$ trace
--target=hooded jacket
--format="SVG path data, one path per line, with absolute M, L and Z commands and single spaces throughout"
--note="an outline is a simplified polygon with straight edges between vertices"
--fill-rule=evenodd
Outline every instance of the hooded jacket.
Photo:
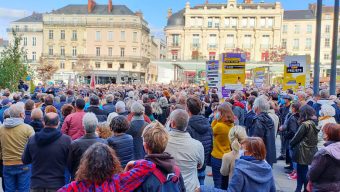
M 201 142 L 204 148 L 205 159 L 205 163 L 204 167 L 201 168 L 204 169 L 207 162 L 209 162 L 211 151 L 212 153 L 212 144 L 213 140 L 212 129 L 208 119 L 201 115 L 193 115 L 189 120 L 188 126 L 187 130 L 192 138 L 197 140 Z
M 24 124 L 24 120 L 20 118 L 6 118 L 2 127 L 0 127 L 0 137 L 2 156 L 4 166 L 5 165 L 21 165 L 22 163 L 21 157 L 24 151 L 24 148 L 28 140 L 34 133 L 34 131 L 32 127 L 26 124 Z
M 340 191 L 340 142 L 326 142 L 324 148 L 318 151 L 315 155 L 310 168 L 308 175 L 310 180 L 313 184 L 313 189 L 320 192 L 333 192 Z
M 67 135 L 63 135 L 60 131 L 55 128 L 50 128 L 46 127 L 29 139 L 24 152 L 22 156 L 22 160 L 24 164 L 32 164 L 31 188 L 45 188 L 58 189 L 62 187 L 65 183 L 65 179 L 64 175 L 68 153 L 71 142 L 71 138 Z
M 276 162 L 276 156 L 275 135 L 275 130 L 273 121 L 270 116 L 266 113 L 263 112 L 255 116 L 252 127 L 251 128 L 249 134 L 249 136 L 258 137 L 262 138 L 266 147 L 266 159 L 269 164 L 277 163 Z
M 35 132 L 39 132 L 42 128 L 43 130 L 44 125 L 42 121 L 40 120 L 34 120 L 30 122 L 29 125 L 32 126 Z
M 275 192 L 276 190 L 271 166 L 266 162 L 253 159 L 251 160 L 247 160 L 241 157 L 241 159 L 237 159 L 235 165 L 234 174 L 229 184 L 227 192 L 237 191 L 238 192 Z
M 164 153 L 160 154 L 150 154 L 145 156 L 145 160 L 151 161 L 155 164 L 157 169 L 158 169 L 166 176 L 169 174 L 174 173 L 174 169 L 176 165 L 176 163 L 173 157 L 168 153 Z M 154 174 L 151 174 L 136 191 L 137 192 L 151 192 L 160 191 L 161 183 L 158 179 Z M 182 192 L 186 191 L 182 175 L 180 175 L 179 181 L 179 185 Z
M 314 121 L 310 120 L 303 122 L 298 129 L 297 133 L 295 135 L 290 142 L 290 146 L 293 150 L 293 159 L 296 163 L 304 165 L 310 165 L 312 161 L 313 157 L 318 150 L 317 148 L 318 140 L 318 133 L 319 131 L 316 126 Z

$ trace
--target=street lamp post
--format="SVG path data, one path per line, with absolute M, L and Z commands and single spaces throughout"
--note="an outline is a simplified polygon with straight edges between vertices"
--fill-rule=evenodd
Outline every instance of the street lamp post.
M 317 11 L 316 18 L 317 16 L 316 33 L 316 37 L 315 52 L 314 71 L 314 81 L 313 83 L 314 95 L 317 95 L 319 91 L 319 85 L 320 67 L 320 55 L 321 37 L 321 28 L 322 10 L 322 0 L 317 0 Z
M 336 85 L 337 67 L 337 48 L 338 34 L 339 12 L 339 0 L 335 0 L 334 7 L 334 17 L 333 30 L 333 34 L 332 53 L 331 69 L 330 82 L 330 95 L 335 95 L 336 91 Z

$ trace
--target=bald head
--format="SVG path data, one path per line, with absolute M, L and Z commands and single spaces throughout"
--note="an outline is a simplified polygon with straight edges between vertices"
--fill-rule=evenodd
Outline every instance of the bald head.
M 59 123 L 59 117 L 57 113 L 56 113 L 50 112 L 52 113 L 47 113 L 44 117 L 45 126 L 51 128 L 57 128 Z

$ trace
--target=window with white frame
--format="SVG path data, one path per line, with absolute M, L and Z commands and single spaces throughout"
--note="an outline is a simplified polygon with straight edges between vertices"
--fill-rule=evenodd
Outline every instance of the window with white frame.
M 250 28 L 254 28 L 256 24 L 256 18 L 254 17 L 250 17 L 249 20 L 249 26 Z
M 73 30 L 72 33 L 72 40 L 75 41 L 77 40 L 77 30 Z
M 64 61 L 60 61 L 60 69 L 65 69 L 65 62 Z
M 27 37 L 24 37 L 23 40 L 23 45 L 26 46 L 27 46 Z
M 299 34 L 300 32 L 300 25 L 295 25 L 294 28 L 294 32 L 295 34 Z
M 288 24 L 287 26 L 286 24 L 282 26 L 282 33 L 286 34 L 288 31 Z
M 66 47 L 62 46 L 60 48 L 60 54 L 61 56 L 65 56 L 65 48 Z
M 313 33 L 312 32 L 312 26 L 313 25 L 309 24 L 308 23 L 306 32 L 309 34 Z
M 310 50 L 312 47 L 312 39 L 310 38 L 306 38 L 306 42 L 305 45 L 307 50 Z
M 287 49 L 287 39 L 282 39 L 282 43 L 280 44 L 282 44 L 282 48 L 285 49 Z
M 198 48 L 200 43 L 200 38 L 199 34 L 193 34 L 192 41 L 193 47 Z
M 125 48 L 120 48 L 120 56 L 123 57 L 125 56 Z
M 32 46 L 36 46 L 36 37 L 32 37 Z
M 60 37 L 61 40 L 65 40 L 65 30 L 61 30 Z
M 96 41 L 100 41 L 101 39 L 101 32 L 100 31 L 96 31 L 96 35 L 95 39 Z
M 274 26 L 274 18 L 272 17 L 268 17 L 267 20 L 267 26 L 270 28 Z
M 108 41 L 113 41 L 113 31 L 109 31 L 108 34 Z
M 133 32 L 133 42 L 137 42 L 137 37 L 138 33 L 137 32 Z
M 121 41 L 125 41 L 125 31 L 121 31 L 120 39 Z
M 208 28 L 212 28 L 213 24 L 213 19 L 214 18 L 210 17 L 208 19 Z
M 262 46 L 261 47 L 266 49 L 270 48 L 270 36 L 268 35 L 263 35 L 262 38 Z
M 32 61 L 36 61 L 36 52 L 32 52 Z
M 112 47 L 109 47 L 108 50 L 108 56 L 112 56 L 113 55 L 113 51 Z
M 330 56 L 327 52 L 325 55 L 324 53 L 324 60 L 330 60 Z
M 265 17 L 261 17 L 260 22 L 260 26 L 264 28 L 265 26 L 266 28 L 266 18 Z
M 226 17 L 224 20 L 224 26 L 226 27 L 230 27 L 230 17 Z
M 247 17 L 243 17 L 242 20 L 242 27 L 245 28 L 247 27 L 248 23 L 248 18 Z
M 49 46 L 49 51 L 48 51 L 50 56 L 54 55 L 53 54 L 53 46 Z
M 236 17 L 232 17 L 230 23 L 230 24 L 232 28 L 236 28 L 237 26 L 238 18 Z
M 52 40 L 53 40 L 53 30 L 49 30 L 49 39 Z
M 101 67 L 101 63 L 99 62 L 95 62 L 95 68 L 100 68 Z
M 325 25 L 325 33 L 330 33 L 331 26 L 329 25 Z
M 74 46 L 72 48 L 72 56 L 75 57 L 77 56 L 77 48 L 78 47 Z
M 330 38 L 325 38 L 325 46 L 324 44 L 325 48 L 330 48 Z
M 216 40 L 217 35 L 215 34 L 210 34 L 209 37 L 209 47 L 212 48 L 216 48 L 217 46 L 217 38 Z
M 96 47 L 96 55 L 97 57 L 100 56 L 100 47 Z
M 234 35 L 232 34 L 227 34 L 226 43 L 226 48 L 234 48 L 235 47 L 234 44 L 235 46 L 234 39 Z

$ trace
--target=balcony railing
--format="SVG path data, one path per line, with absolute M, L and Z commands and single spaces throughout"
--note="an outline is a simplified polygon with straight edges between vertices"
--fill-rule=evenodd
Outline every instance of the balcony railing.
M 219 46 L 216 44 L 208 44 L 207 48 L 210 49 L 215 49 Z
M 44 21 L 44 24 L 47 25 L 56 25 L 75 26 L 109 26 L 115 28 L 127 28 L 140 29 L 142 28 L 146 30 L 150 30 L 147 27 L 142 24 L 138 22 L 105 22 L 87 21 L 75 21 L 77 22 L 71 21 Z
M 192 49 L 196 49 L 200 48 L 200 44 L 198 43 L 192 43 L 191 46 Z
M 18 28 L 20 29 L 12 28 L 7 28 L 6 32 L 7 31 L 8 32 L 12 32 L 14 30 L 16 32 L 43 32 L 43 29 L 29 28 Z
M 170 46 L 174 48 L 179 48 L 180 46 L 180 44 L 178 43 L 171 43 L 171 45 Z

